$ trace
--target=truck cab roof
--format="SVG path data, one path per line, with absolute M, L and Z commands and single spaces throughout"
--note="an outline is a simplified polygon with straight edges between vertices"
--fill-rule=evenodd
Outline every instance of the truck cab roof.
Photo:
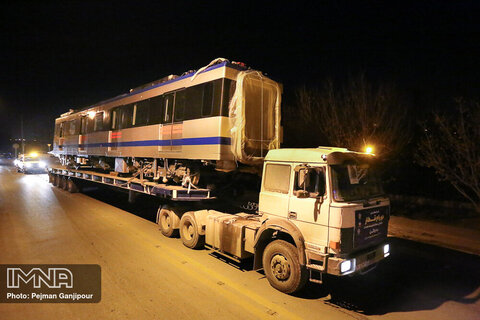
M 311 163 L 327 163 L 332 164 L 337 162 L 338 156 L 342 154 L 348 156 L 360 155 L 363 156 L 367 155 L 372 157 L 373 155 L 367 153 L 351 151 L 345 148 L 331 147 L 318 147 L 316 148 L 294 148 L 276 149 L 270 150 L 265 158 L 266 161 L 279 161 L 288 162 Z

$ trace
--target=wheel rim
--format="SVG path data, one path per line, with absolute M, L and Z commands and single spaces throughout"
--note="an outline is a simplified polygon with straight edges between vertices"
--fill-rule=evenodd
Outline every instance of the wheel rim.
M 170 229 L 171 225 L 171 219 L 169 215 L 168 214 L 164 214 L 162 217 L 161 221 L 162 229 L 168 231 Z
M 182 229 L 182 233 L 184 236 L 185 240 L 189 240 L 188 241 L 192 240 L 195 234 L 195 231 L 193 225 L 189 222 L 191 221 L 186 221 L 183 226 Z
M 272 273 L 276 279 L 283 281 L 287 280 L 290 276 L 291 271 L 290 264 L 286 258 L 286 257 L 280 254 L 276 254 L 272 259 L 271 261 L 271 265 Z

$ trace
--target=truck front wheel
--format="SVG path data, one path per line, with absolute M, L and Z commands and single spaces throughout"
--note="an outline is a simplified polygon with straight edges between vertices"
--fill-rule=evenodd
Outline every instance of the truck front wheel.
M 300 265 L 299 261 L 297 248 L 290 243 L 282 240 L 275 240 L 266 246 L 263 256 L 263 267 L 267 278 L 271 286 L 282 292 L 290 294 L 297 292 L 303 288 L 307 279 L 307 272 L 305 267 Z

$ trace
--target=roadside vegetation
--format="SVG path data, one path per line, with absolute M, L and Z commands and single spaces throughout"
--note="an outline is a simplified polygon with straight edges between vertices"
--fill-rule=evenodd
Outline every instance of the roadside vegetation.
M 324 145 L 344 147 L 357 151 L 371 151 L 381 159 L 387 192 L 392 193 L 399 202 L 410 202 L 410 206 L 420 208 L 425 201 L 437 202 L 443 209 L 443 216 L 463 216 L 480 215 L 480 106 L 478 102 L 460 98 L 434 112 L 427 112 L 435 107 L 412 103 L 408 94 L 400 90 L 394 84 L 378 84 L 368 81 L 365 75 L 362 74 L 340 84 L 328 79 L 323 87 L 303 87 L 295 90 L 293 102 L 287 104 L 284 115 L 289 121 L 284 121 L 286 137 L 291 137 L 285 144 L 306 147 Z M 470 202 L 460 210 L 450 209 L 457 202 Z M 417 204 L 412 199 L 421 199 Z

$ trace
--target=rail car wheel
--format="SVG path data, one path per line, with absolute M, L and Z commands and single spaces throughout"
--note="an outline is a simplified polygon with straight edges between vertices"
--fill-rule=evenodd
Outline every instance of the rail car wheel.
M 161 231 L 164 236 L 169 237 L 174 237 L 178 235 L 178 229 L 175 229 L 175 219 L 179 217 L 175 217 L 175 213 L 171 210 L 163 208 L 160 208 L 159 211 L 158 216 L 158 220 L 157 220 Z
M 182 217 L 180 221 L 180 225 L 179 229 L 181 238 L 184 245 L 189 248 L 193 249 L 197 249 L 201 248 L 204 244 L 205 236 L 200 235 L 198 230 L 198 226 L 194 215 L 190 213 L 185 213 Z
M 299 263 L 297 248 L 290 243 L 282 240 L 275 240 L 266 246 L 263 256 L 263 267 L 267 278 L 271 286 L 282 292 L 290 294 L 297 292 L 303 288 L 307 279 L 307 273 L 306 268 Z

